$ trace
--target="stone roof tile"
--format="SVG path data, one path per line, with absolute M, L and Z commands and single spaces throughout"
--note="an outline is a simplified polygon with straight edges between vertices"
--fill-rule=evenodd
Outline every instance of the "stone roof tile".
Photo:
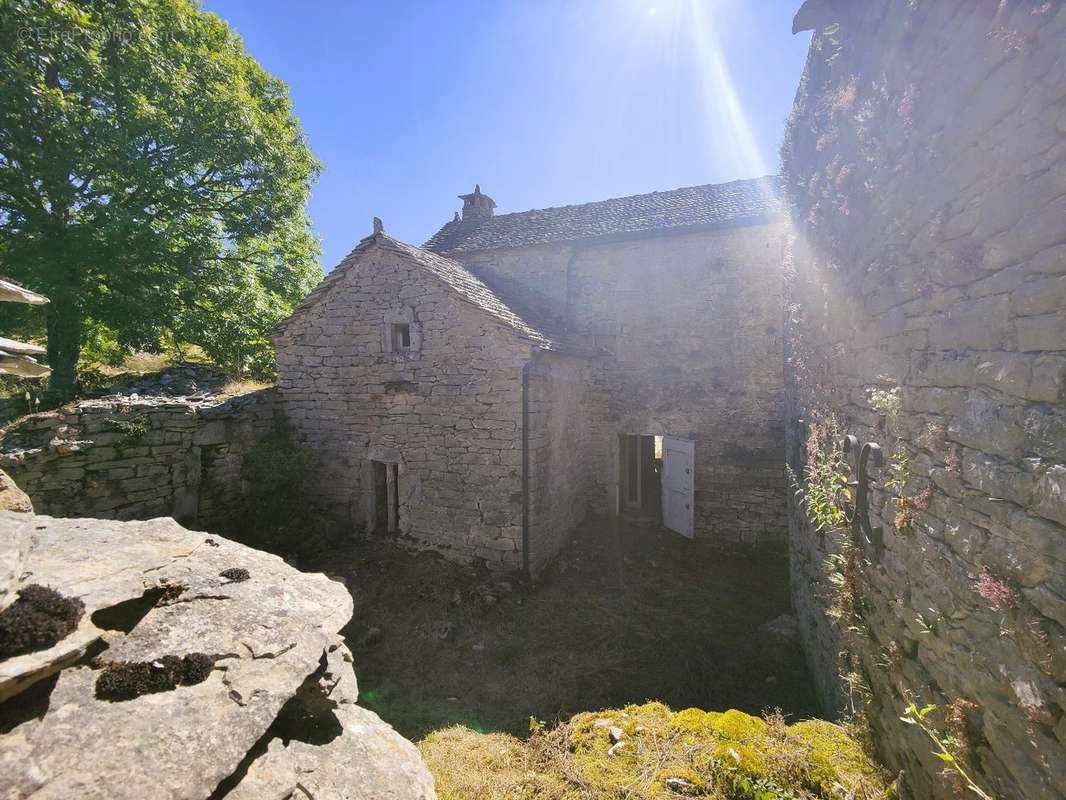
M 278 333 L 308 308 L 318 302 L 356 261 L 360 255 L 372 247 L 376 247 L 397 253 L 414 262 L 443 283 L 459 297 L 506 326 L 541 349 L 576 354 L 588 354 L 588 350 L 573 339 L 555 321 L 535 316 L 529 310 L 507 301 L 458 262 L 425 249 L 408 244 L 380 232 L 366 238 L 306 297 L 289 318 L 274 328 Z
M 527 246 L 553 242 L 570 241 L 647 233 L 680 232 L 690 229 L 758 222 L 784 213 L 777 177 L 767 177 L 690 187 L 574 205 L 492 216 L 484 219 L 454 220 L 445 224 L 423 247 L 442 254 Z

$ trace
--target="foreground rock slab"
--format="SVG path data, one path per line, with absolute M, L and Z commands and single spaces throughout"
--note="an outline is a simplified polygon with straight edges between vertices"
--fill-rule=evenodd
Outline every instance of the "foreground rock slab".
M 312 798 L 316 800 L 431 800 L 436 797 L 432 777 L 420 758 L 417 748 L 370 711 L 351 704 L 338 707 L 334 713 L 342 728 L 336 738 L 326 744 L 314 744 L 297 740 L 273 739 L 265 755 L 255 761 L 240 784 L 226 796 L 226 800 L 280 800 Z
M 0 662 L 0 676 L 13 696 L 0 706 L 0 798 L 19 798 L 209 798 L 224 783 L 237 784 L 257 748 L 270 748 L 273 725 L 283 707 L 316 675 L 328 675 L 328 690 L 337 692 L 326 713 L 343 701 L 355 718 L 373 717 L 348 739 L 352 749 L 388 760 L 356 772 L 338 770 L 336 781 L 360 780 L 377 769 L 400 776 L 406 763 L 394 756 L 410 744 L 396 736 L 395 753 L 381 748 L 383 722 L 354 706 L 356 680 L 336 633 L 352 616 L 352 598 L 344 586 L 318 574 L 300 573 L 279 558 L 219 537 L 186 530 L 169 518 L 137 522 L 60 519 L 1 513 L 0 542 L 30 536 L 20 566 L 19 584 L 38 583 L 85 602 L 83 625 L 53 648 Z M 130 663 L 150 664 L 157 671 L 170 659 L 205 653 L 214 662 L 205 680 L 164 690 L 132 681 L 135 696 L 127 700 L 100 699 L 99 676 Z M 358 797 L 433 798 L 431 793 L 336 795 Z M 406 768 L 426 771 L 416 753 Z M 346 763 L 339 752 L 329 758 Z M 406 777 L 392 782 L 403 788 Z

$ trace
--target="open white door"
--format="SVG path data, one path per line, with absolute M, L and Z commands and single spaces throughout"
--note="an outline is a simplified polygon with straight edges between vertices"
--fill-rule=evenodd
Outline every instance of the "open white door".
M 668 436 L 664 436 L 662 444 L 663 454 L 662 489 L 663 519 L 664 526 L 689 538 L 694 538 L 694 441 Z

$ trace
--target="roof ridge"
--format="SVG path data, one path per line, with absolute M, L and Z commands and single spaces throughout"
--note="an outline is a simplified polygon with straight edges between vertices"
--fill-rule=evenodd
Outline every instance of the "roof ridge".
M 670 194 L 694 189 L 723 188 L 736 184 L 779 179 L 778 175 L 773 174 L 747 179 L 737 179 L 722 183 L 710 183 L 698 184 L 648 192 L 642 192 L 580 203 L 573 203 L 554 206 L 540 207 L 494 215 L 491 219 L 495 219 L 531 213 L 537 211 L 551 211 L 575 209 L 605 203 L 617 202 L 631 199 Z M 453 224 L 456 220 L 452 220 L 444 225 Z
M 588 240 L 606 237 L 669 233 L 751 223 L 770 219 L 784 213 L 779 175 L 765 175 L 718 184 L 702 184 L 599 200 L 584 203 L 519 211 L 470 220 L 448 221 L 423 245 L 426 249 L 443 254 L 524 247 L 554 242 Z

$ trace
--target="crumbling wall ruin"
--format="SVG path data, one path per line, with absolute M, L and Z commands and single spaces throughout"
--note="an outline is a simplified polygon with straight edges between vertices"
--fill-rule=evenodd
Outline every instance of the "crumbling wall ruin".
M 845 709 L 849 688 L 872 688 L 868 713 L 888 764 L 905 772 L 914 797 L 949 797 L 955 787 L 921 731 L 898 720 L 911 698 L 940 706 L 930 720 L 952 737 L 978 782 L 999 797 L 1060 797 L 1066 790 L 1066 272 L 1066 5 L 1035 0 L 1001 2 L 874 0 L 864 3 L 820 4 L 821 18 L 788 130 L 782 174 L 794 208 L 789 345 L 789 463 L 797 476 L 816 461 L 830 431 L 881 443 L 886 459 L 873 495 L 873 522 L 884 527 L 884 550 L 865 549 L 866 564 L 851 572 L 826 560 L 840 551 L 841 535 L 815 529 L 798 499 L 791 508 L 793 592 L 807 650 L 828 706 Z
M 0 465 L 29 496 L 39 514 L 128 520 L 172 516 L 188 524 L 206 525 L 225 521 L 242 493 L 241 468 L 244 453 L 279 421 L 273 390 L 263 390 L 223 401 L 158 397 L 120 396 L 78 402 L 54 411 L 26 416 L 4 430 Z

